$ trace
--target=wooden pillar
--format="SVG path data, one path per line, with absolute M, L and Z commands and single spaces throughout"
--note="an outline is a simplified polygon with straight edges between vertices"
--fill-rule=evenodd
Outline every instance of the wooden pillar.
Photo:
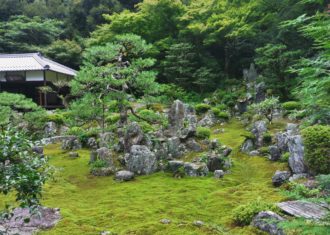
M 44 86 L 47 86 L 46 75 L 46 70 L 44 70 L 43 73 Z M 43 106 L 46 107 L 47 107 L 47 92 L 45 92 L 44 95 L 44 102 Z

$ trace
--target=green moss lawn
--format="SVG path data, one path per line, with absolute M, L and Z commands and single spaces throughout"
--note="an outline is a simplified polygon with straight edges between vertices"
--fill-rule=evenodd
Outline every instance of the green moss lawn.
M 63 218 L 54 229 L 42 232 L 39 234 L 68 234 L 72 235 L 79 234 L 99 234 L 102 230 L 110 231 L 115 234 L 242 234 L 246 235 L 253 234 L 262 234 L 251 227 L 237 227 L 232 224 L 231 217 L 232 210 L 237 206 L 248 202 L 260 197 L 266 201 L 275 202 L 283 199 L 278 189 L 273 188 L 271 184 L 271 177 L 276 170 L 286 167 L 279 163 L 273 163 L 262 157 L 247 157 L 237 152 L 238 147 L 244 138 L 240 136 L 244 129 L 238 122 L 233 121 L 224 126 L 225 132 L 211 137 L 218 138 L 222 143 L 234 148 L 232 156 L 234 160 L 234 166 L 231 170 L 231 174 L 227 175 L 222 179 L 217 180 L 212 177 L 175 179 L 171 175 L 164 173 L 159 173 L 148 176 L 137 177 L 135 181 L 123 183 L 115 182 L 112 177 L 94 177 L 90 175 L 88 166 L 89 154 L 88 150 L 80 150 L 80 159 L 71 159 L 56 145 L 48 146 L 45 150 L 46 154 L 50 156 L 50 163 L 58 169 L 55 179 L 46 185 L 43 201 L 44 206 L 61 208 Z M 197 227 L 192 224 L 196 219 L 205 222 L 205 226 Z M 172 223 L 167 225 L 160 223 L 163 218 L 171 219 Z

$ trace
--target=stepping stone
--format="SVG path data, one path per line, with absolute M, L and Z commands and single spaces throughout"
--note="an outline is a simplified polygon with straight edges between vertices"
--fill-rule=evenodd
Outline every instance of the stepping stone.
M 296 217 L 302 217 L 308 219 L 321 219 L 327 215 L 330 212 L 328 208 L 329 206 L 330 205 L 311 203 L 313 202 L 297 201 L 289 201 L 285 202 L 279 203 L 276 205 L 285 212 Z

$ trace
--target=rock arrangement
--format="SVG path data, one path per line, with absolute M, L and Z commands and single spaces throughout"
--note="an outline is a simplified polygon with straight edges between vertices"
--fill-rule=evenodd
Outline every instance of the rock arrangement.
M 223 146 L 216 140 L 210 141 L 197 139 L 196 132 L 198 126 L 209 127 L 219 122 L 211 110 L 204 115 L 199 120 L 194 108 L 176 99 L 173 103 L 167 113 L 169 125 L 166 129 L 160 129 L 154 132 L 146 134 L 137 122 L 131 122 L 124 128 L 118 128 L 117 133 L 113 132 L 107 132 L 99 134 L 97 138 L 93 137 L 89 138 L 85 144 L 91 151 L 90 159 L 91 173 L 95 176 L 106 176 L 115 174 L 115 180 L 124 181 L 133 179 L 135 175 L 147 175 L 163 169 L 176 175 L 197 177 L 198 176 L 205 176 L 216 171 L 215 177 L 220 178 L 224 176 L 226 170 L 232 165 L 229 156 L 231 152 L 230 148 Z M 77 158 L 76 150 L 82 148 L 82 144 L 76 136 L 66 136 L 65 138 L 53 137 L 48 141 L 62 141 L 62 150 L 71 151 L 68 155 L 72 158 Z M 201 152 L 200 156 L 195 157 L 192 161 L 184 161 L 183 157 L 192 152 Z
M 279 228 L 278 223 L 285 220 L 284 219 L 284 218 L 271 211 L 261 211 L 263 212 L 259 212 L 254 218 L 252 222 L 252 225 L 265 232 L 272 235 L 283 235 L 285 234 L 281 228 Z

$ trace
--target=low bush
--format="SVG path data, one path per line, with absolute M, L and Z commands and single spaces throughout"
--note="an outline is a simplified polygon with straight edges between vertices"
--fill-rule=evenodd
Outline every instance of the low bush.
M 228 112 L 221 111 L 215 115 L 218 119 L 227 120 L 225 121 L 229 120 L 230 117 Z
M 138 112 L 138 115 L 144 119 L 145 119 L 151 122 L 155 122 L 159 121 L 160 117 L 160 115 L 156 113 L 152 110 L 147 109 L 143 109 Z
M 330 126 L 316 125 L 305 128 L 302 132 L 302 135 L 304 140 L 305 152 L 305 161 L 310 170 L 317 174 L 330 174 L 330 150 L 329 152 L 330 146 Z
M 197 127 L 196 136 L 201 139 L 207 139 L 209 138 L 211 134 L 211 130 L 209 128 L 203 127 Z
M 289 190 L 285 192 L 286 196 L 291 199 L 295 200 L 299 200 L 309 198 L 319 196 L 317 195 L 321 192 L 320 191 L 319 189 L 311 189 L 307 188 L 304 184 L 297 183 L 295 182 L 291 182 L 288 184 L 288 188 Z
M 51 122 L 55 122 L 55 123 L 60 125 L 63 124 L 64 124 L 64 115 L 59 113 L 55 113 L 51 114 L 48 114 L 46 118 L 46 121 Z
M 120 119 L 120 114 L 116 113 L 114 113 L 106 117 L 106 122 L 110 124 L 111 125 L 117 123 Z
M 266 144 L 270 144 L 272 140 L 272 137 L 270 133 L 269 132 L 265 132 L 263 135 L 263 142 Z
M 282 162 L 288 162 L 290 155 L 290 153 L 289 152 L 285 152 L 285 153 L 281 155 L 280 160 Z
M 267 147 L 261 147 L 259 150 L 259 151 L 262 155 L 266 155 L 269 154 L 269 148 Z
M 220 104 L 215 107 L 221 111 L 225 111 L 229 108 L 224 104 Z
M 290 101 L 286 102 L 282 104 L 282 108 L 287 111 L 298 110 L 302 107 L 301 106 L 299 102 L 293 101 Z
M 201 103 L 200 104 L 196 104 L 195 107 L 195 111 L 196 109 L 197 114 L 201 114 L 205 113 L 212 108 L 211 107 L 209 104 Z
M 326 175 L 318 175 L 316 178 L 317 181 L 319 185 L 319 188 L 322 190 L 326 190 L 324 191 L 330 192 L 330 174 Z
M 272 204 L 265 202 L 259 198 L 258 199 L 247 204 L 238 206 L 238 207 L 233 210 L 233 215 L 232 217 L 235 223 L 236 224 L 242 226 L 249 225 L 252 221 L 254 217 L 255 216 L 261 211 L 269 210 L 273 211 L 277 211 L 278 210 L 276 206 Z
M 107 166 L 107 163 L 105 161 L 101 160 L 99 160 L 99 159 L 95 161 L 90 164 L 90 167 L 93 171 L 93 169 L 97 169 L 102 168 Z

